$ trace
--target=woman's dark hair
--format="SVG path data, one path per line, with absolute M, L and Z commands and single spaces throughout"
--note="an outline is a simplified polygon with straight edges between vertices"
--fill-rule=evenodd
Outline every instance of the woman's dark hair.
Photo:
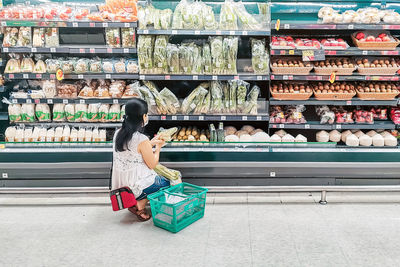
M 117 134 L 115 144 L 115 148 L 117 152 L 121 152 L 127 150 L 129 150 L 128 145 L 129 141 L 132 139 L 132 135 L 137 131 L 142 132 L 144 123 L 143 119 L 143 115 L 148 114 L 148 106 L 146 102 L 142 99 L 134 98 L 128 102 L 125 106 L 125 117 L 122 124 L 122 127 Z

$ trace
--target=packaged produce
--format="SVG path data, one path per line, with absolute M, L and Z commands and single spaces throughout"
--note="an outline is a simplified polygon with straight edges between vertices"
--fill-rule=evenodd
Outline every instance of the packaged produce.
M 44 62 L 42 61 L 44 60 L 38 60 L 35 65 L 33 71 L 33 73 L 46 73 L 46 66 Z
M 41 142 L 46 142 L 47 133 L 47 129 L 43 127 L 41 127 L 39 128 L 39 132 L 38 141 Z
M 56 87 L 55 80 L 44 80 L 42 86 L 42 90 L 43 90 L 46 97 L 47 98 L 54 98 L 56 96 L 57 92 Z
M 157 105 L 157 109 L 159 114 L 168 114 L 168 109 L 166 104 L 163 98 L 158 91 L 157 87 L 156 86 L 153 82 L 149 81 L 144 81 L 144 85 L 148 88 L 153 95 L 156 103 Z
M 100 142 L 106 142 L 106 131 L 105 129 L 101 129 L 99 132 L 99 136 Z
M 24 137 L 23 141 L 26 142 L 30 142 L 34 141 L 32 139 L 33 129 L 30 127 L 26 128 L 24 130 Z
M 46 65 L 46 69 L 48 73 L 56 73 L 59 68 L 61 68 L 61 64 L 60 60 L 56 59 L 46 59 L 45 61 Z
M 162 176 L 170 180 L 178 180 L 182 178 L 182 176 L 180 172 L 176 170 L 170 169 L 160 164 L 158 164 L 155 168 L 154 170 L 157 174 Z
M 79 95 L 80 98 L 93 98 L 94 96 L 94 92 L 93 88 L 89 86 L 85 86 L 84 88 L 80 90 Z
M 210 85 L 211 101 L 211 105 L 210 112 L 215 114 L 222 113 L 224 109 L 223 100 L 223 94 L 222 83 L 219 81 L 212 81 Z
M 364 124 L 362 123 L 373 124 L 374 122 L 374 120 L 373 113 L 369 111 L 358 109 L 359 110 L 354 110 L 354 119 L 356 123 L 357 123 Z
M 7 127 L 6 131 L 5 132 L 5 141 L 8 142 L 14 142 L 15 140 L 16 135 L 17 131 L 16 127 Z
M 202 50 L 203 66 L 204 67 L 203 72 L 205 74 L 211 74 L 213 73 L 212 68 L 212 58 L 211 54 L 210 45 L 207 43 L 206 42 L 203 46 Z
M 63 83 L 58 83 L 57 88 L 57 97 L 60 98 L 76 98 L 77 96 L 77 87 L 75 84 Z
M 237 74 L 237 70 L 236 63 L 237 59 L 238 43 L 238 38 L 236 37 L 225 37 L 223 41 L 223 47 L 225 63 L 224 65 L 225 69 L 224 73 L 227 74 Z
M 108 119 L 108 121 L 113 122 L 119 122 L 120 120 L 120 105 L 116 104 L 112 104 L 109 110 Z
M 41 99 L 46 98 L 44 93 L 43 90 L 31 90 L 30 93 L 30 97 L 33 99 Z
M 271 142 L 282 142 L 281 137 L 279 135 L 275 134 L 271 136 L 270 141 Z
M 295 45 L 294 40 L 291 36 L 272 36 L 270 45 L 271 49 L 295 49 Z
M 79 74 L 80 73 L 88 73 L 89 71 L 89 60 L 85 58 L 81 58 L 77 60 L 74 65 L 74 72 Z
M 60 141 L 64 142 L 68 142 L 70 141 L 71 129 L 68 125 L 66 125 L 63 130 L 62 135 L 62 140 Z
M 135 29 L 133 28 L 121 28 L 122 42 L 122 47 L 127 48 L 132 48 L 136 47 L 136 40 Z
M 167 56 L 167 49 L 168 37 L 166 36 L 156 36 L 155 42 L 154 45 L 154 53 L 153 55 L 154 59 L 155 73 L 159 73 L 161 74 L 168 73 Z
M 252 88 L 250 91 L 247 96 L 247 100 L 244 105 L 243 109 L 241 111 L 245 114 L 257 115 L 258 111 L 257 101 L 260 93 L 260 88 L 256 85 L 252 87 Z
M 178 99 L 169 89 L 165 87 L 164 89 L 160 91 L 160 94 L 164 101 L 166 105 L 167 111 L 168 109 L 168 114 L 177 114 L 180 110 L 180 103 Z
M 46 122 L 51 120 L 50 111 L 50 107 L 46 104 L 37 104 L 35 107 L 35 114 L 38 121 L 42 122 Z
M 371 146 L 372 144 L 372 137 L 369 136 L 365 134 L 359 137 L 359 145 L 362 146 Z
M 298 38 L 294 40 L 296 41 L 295 42 L 296 48 L 302 50 L 312 50 L 321 49 L 321 43 L 316 39 Z
M 179 49 L 177 45 L 168 43 L 167 45 L 166 52 L 167 63 L 168 73 L 174 74 L 178 74 L 180 69 L 179 66 Z
M 102 68 L 102 63 L 100 59 L 98 58 L 94 59 L 91 59 L 89 62 L 89 72 L 94 73 L 101 73 L 103 71 Z
M 99 122 L 106 122 L 108 121 L 109 107 L 110 107 L 109 104 L 101 104 L 98 109 L 98 118 Z
M 54 104 L 53 109 L 53 121 L 56 122 L 60 122 L 65 120 L 65 104 Z
M 46 142 L 54 142 L 55 132 L 54 128 L 51 128 L 47 130 L 46 135 Z
M 346 141 L 346 145 L 349 146 L 359 146 L 359 141 L 358 137 L 353 134 L 349 134 L 351 135 L 347 136 Z
M 126 64 L 124 59 L 122 57 L 120 60 L 116 60 L 114 63 L 114 69 L 116 73 L 126 73 Z
M 112 99 L 113 98 L 121 98 L 124 91 L 126 85 L 125 81 L 113 81 L 110 86 L 109 89 L 109 93 Z
M 295 138 L 291 135 L 289 134 L 287 134 L 283 136 L 281 140 L 283 142 L 287 142 L 285 143 L 291 142 L 289 143 L 295 142 Z
M 18 28 L 14 28 L 7 27 L 5 30 L 3 41 L 3 47 L 12 47 L 17 46 L 18 40 Z
M 316 141 L 319 142 L 329 142 L 329 133 L 323 130 L 324 131 L 321 131 L 317 132 L 316 137 Z
M 316 107 L 316 112 L 317 114 L 320 118 L 320 124 L 333 124 L 335 121 L 335 114 L 333 111 L 332 112 L 328 106 L 320 106 Z
M 139 89 L 145 101 L 147 102 L 149 114 L 158 114 L 157 105 L 153 95 L 149 89 L 145 86 L 140 86 Z
M 75 115 L 76 117 L 75 110 L 75 105 L 73 104 L 67 104 L 64 109 L 65 113 L 66 120 L 69 122 L 74 122 L 75 120 Z
M 84 128 L 79 128 L 77 136 L 78 136 L 78 142 L 83 142 L 85 141 L 85 137 L 86 129 Z
M 32 45 L 31 34 L 31 27 L 21 27 L 19 28 L 18 37 L 17 46 L 22 47 L 28 47 Z
M 190 114 L 196 108 L 199 103 L 200 99 L 204 98 L 208 92 L 202 85 L 200 85 L 194 89 L 189 95 L 190 96 L 186 97 L 182 103 L 181 108 L 182 113 L 185 114 Z
M 129 59 L 126 64 L 126 72 L 129 73 L 137 73 L 139 72 L 139 68 L 138 63 L 136 60 L 130 59 Z
M 103 82 L 96 88 L 94 92 L 94 97 L 99 98 L 110 98 L 110 95 L 108 86 Z
M 153 66 L 154 36 L 150 35 L 141 35 L 143 36 L 139 36 L 138 41 L 137 47 L 140 72 L 145 74 L 150 73 L 152 72 Z
M 93 134 L 92 129 L 88 128 L 90 129 L 86 129 L 85 132 L 84 142 L 92 142 L 93 140 L 92 141 Z
M 208 114 L 211 108 L 211 92 L 208 92 L 206 96 L 204 98 L 202 102 L 196 107 L 195 112 L 197 114 Z
M 179 46 L 179 62 L 180 72 L 183 74 L 191 74 L 194 62 L 194 55 L 193 46 L 191 46 L 191 44 L 186 43 Z
M 223 74 L 224 72 L 225 66 L 223 44 L 223 38 L 221 37 L 211 37 L 210 39 L 210 43 L 212 62 L 212 73 L 217 75 L 219 74 Z
M 229 82 L 230 88 L 229 105 L 229 109 L 230 113 L 235 114 L 237 110 L 237 94 L 238 84 L 237 80 L 232 80 L 230 81 Z
M 267 74 L 269 70 L 269 59 L 268 54 L 265 48 L 265 41 L 252 38 L 251 40 L 252 58 L 252 66 L 255 74 Z
M 20 62 L 18 59 L 10 58 L 7 63 L 5 68 L 4 73 L 17 73 L 21 72 L 20 66 Z
M 187 0 L 181 0 L 176 7 L 173 14 L 172 21 L 172 29 L 183 29 L 183 15 L 186 9 L 188 9 L 189 4 L 188 4 Z M 189 19 L 190 19 L 190 15 L 188 13 L 187 15 L 189 15 L 188 18 Z
M 156 136 L 161 140 L 168 142 L 172 140 L 172 136 L 178 131 L 178 129 L 177 127 L 173 127 L 168 129 L 160 128 Z
M 349 46 L 347 43 L 347 42 L 340 38 L 336 39 L 337 38 L 329 38 L 325 39 L 322 39 L 320 42 L 323 47 L 323 49 L 328 50 L 344 50 L 348 48 Z
M 141 93 L 139 87 L 140 89 L 140 83 L 137 81 L 132 84 L 129 84 L 126 88 L 122 96 L 122 98 L 139 98 L 143 99 L 143 97 Z
M 237 100 L 237 112 L 242 112 L 240 111 L 244 110 L 246 102 L 246 96 L 248 91 L 249 85 L 247 82 L 240 80 L 237 81 L 238 85 L 236 94 Z
M 262 24 L 257 21 L 252 15 L 248 13 L 243 3 L 241 2 L 237 2 L 235 3 L 234 4 L 234 10 L 240 23 L 241 23 L 242 28 L 248 30 L 258 30 L 262 29 Z
M 48 47 L 58 47 L 59 45 L 59 37 L 58 28 L 46 28 L 45 39 L 45 46 Z
M 19 104 L 12 104 L 8 106 L 8 110 L 9 118 L 10 122 L 19 122 L 23 120 L 22 117 L 22 106 Z
M 145 7 L 141 6 L 138 6 L 138 18 L 140 22 L 139 25 L 139 29 L 146 29 L 148 25 L 150 25 L 154 23 L 153 18 L 154 16 L 152 15 L 154 8 L 155 10 L 154 6 L 149 3 L 147 3 Z
M 163 9 L 165 10 L 160 10 L 159 15 L 159 19 L 157 25 L 158 25 L 156 28 L 156 24 L 154 25 L 156 29 L 157 28 L 165 30 L 170 29 L 171 29 L 172 17 L 173 12 L 172 11 L 171 9 Z
M 298 134 L 295 139 L 295 142 L 307 142 L 307 138 L 304 136 L 300 134 Z
M 372 137 L 372 140 L 373 146 L 384 146 L 384 137 L 382 135 L 378 134 L 376 134 L 376 135 Z
M 28 73 L 32 73 L 34 69 L 35 64 L 31 57 L 24 57 L 21 62 L 20 69 L 21 72 Z
M 203 59 L 201 54 L 202 50 L 199 46 L 193 43 L 191 44 L 191 48 L 193 52 L 193 63 L 192 74 L 202 74 L 203 66 Z
M 121 45 L 121 40 L 120 35 L 119 28 L 107 28 L 105 29 L 106 33 L 106 45 L 110 47 L 120 47 Z
M 238 28 L 237 20 L 237 16 L 235 12 L 235 4 L 233 0 L 225 0 L 225 2 L 221 5 L 220 20 L 219 25 L 220 29 L 225 30 L 237 30 Z
M 120 116 L 121 118 L 122 123 L 123 122 L 125 118 L 125 114 L 126 116 L 125 111 L 125 105 L 122 105 L 121 108 Z
M 88 117 L 88 105 L 84 104 L 76 104 L 75 107 L 75 122 L 86 122 Z
M 398 143 L 396 138 L 392 135 L 390 134 L 386 134 L 388 135 L 384 136 L 384 145 L 387 146 L 397 146 Z
M 329 132 L 329 140 L 332 142 L 340 142 L 341 138 L 341 134 L 340 132 L 336 130 L 331 130 L 333 131 Z
M 22 104 L 21 107 L 21 116 L 23 121 L 26 122 L 34 122 L 35 120 L 35 105 L 33 104 Z
M 99 104 L 89 104 L 88 106 L 87 117 L 87 121 L 90 122 L 98 122 L 99 118 L 98 117 L 99 108 Z
M 214 30 L 218 29 L 218 23 L 215 18 L 215 16 L 213 10 L 211 6 L 208 6 L 203 3 L 202 13 L 202 17 L 204 25 L 204 29 L 207 30 Z
M 100 142 L 100 139 L 99 132 L 98 128 L 94 128 L 92 132 L 92 141 L 95 142 Z
M 104 59 L 106 60 L 102 60 L 102 68 L 104 73 L 114 73 L 114 65 L 112 60 L 110 60 Z
M 257 132 L 250 136 L 252 136 L 252 142 L 269 142 L 270 140 L 270 136 L 266 133 L 262 131 L 258 132 Z

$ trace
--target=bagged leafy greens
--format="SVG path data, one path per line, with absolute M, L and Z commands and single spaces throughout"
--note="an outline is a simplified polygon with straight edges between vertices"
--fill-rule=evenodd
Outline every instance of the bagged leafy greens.
M 222 37 L 218 36 L 220 37 L 211 37 L 210 40 L 210 45 L 212 61 L 212 73 L 215 74 L 223 74 L 224 72 L 224 60 L 223 45 L 223 41 Z
M 149 114 L 158 114 L 156 101 L 155 100 L 153 95 L 149 89 L 145 86 L 141 86 L 140 85 L 139 90 L 144 99 L 147 103 L 148 107 L 148 110 Z
M 154 40 L 154 36 L 150 35 L 140 35 L 138 39 L 137 49 L 138 51 L 138 58 L 139 62 L 140 72 L 145 74 L 152 73 L 153 69 L 153 58 Z
M 167 46 L 167 59 L 168 69 L 169 73 L 173 74 L 177 74 L 180 73 L 179 62 L 179 49 L 177 45 L 168 43 Z
M 241 80 L 238 80 L 237 83 L 237 93 L 236 91 L 237 99 L 237 111 L 240 112 L 244 109 L 246 102 L 246 97 L 249 86 L 249 83 Z
M 202 15 L 203 19 L 204 27 L 205 30 L 214 30 L 218 29 L 218 22 L 216 21 L 214 13 L 212 7 L 204 4 L 203 9 Z
M 158 36 L 156 36 L 154 44 L 154 55 L 153 53 L 154 61 L 154 73 L 161 74 L 163 74 L 168 73 L 167 54 L 167 50 L 168 36 L 162 35 Z
M 219 25 L 220 29 L 225 30 L 236 30 L 238 29 L 237 20 L 237 16 L 235 12 L 234 7 L 235 4 L 233 0 L 225 0 L 221 7 L 220 17 L 220 21 Z
M 246 101 L 244 109 L 242 111 L 244 114 L 257 115 L 257 100 L 260 93 L 260 88 L 256 85 L 252 87 L 252 88 L 247 96 L 247 101 Z
M 192 71 L 194 60 L 193 56 L 194 56 L 193 46 L 190 44 L 186 44 L 188 43 L 180 45 L 179 50 L 179 60 L 180 72 L 183 74 L 190 74 L 193 72 Z
M 224 73 L 227 74 L 237 74 L 237 68 L 236 64 L 237 60 L 238 44 L 238 38 L 236 37 L 225 37 L 223 41 L 223 49 L 225 62 L 224 67 L 225 65 L 225 69 Z
M 252 38 L 251 40 L 252 56 L 252 66 L 254 70 L 255 73 L 260 74 L 268 74 L 269 68 L 268 62 L 269 60 L 268 53 L 266 52 L 265 45 L 265 40 L 260 40 Z
M 204 28 L 203 15 L 203 11 L 204 3 L 203 3 L 199 1 L 194 1 L 190 6 L 190 10 L 192 17 L 191 15 L 192 24 L 190 29 L 202 29 Z
M 159 21 L 160 25 L 160 28 L 166 30 L 171 28 L 172 14 L 173 14 L 171 9 L 164 9 L 166 10 L 161 10 L 160 15 Z
M 206 74 L 212 74 L 212 60 L 210 47 L 208 43 L 205 43 L 203 46 L 202 51 L 203 67 L 203 73 Z
M 156 86 L 153 82 L 149 81 L 144 81 L 144 85 L 148 88 L 153 95 L 156 103 L 159 114 L 167 114 L 168 112 L 167 106 L 163 98 L 160 94 Z
M 237 93 L 238 81 L 236 80 L 231 80 L 230 82 L 229 80 L 230 90 L 229 105 L 229 109 L 230 113 L 231 113 L 235 114 L 237 110 Z
M 204 98 L 204 96 L 209 92 L 201 85 L 200 85 L 194 89 L 184 100 L 181 106 L 182 115 L 183 114 L 189 114 L 193 111 L 194 111 L 197 106 L 198 105 L 200 100 Z
M 225 113 L 229 113 L 230 111 L 230 88 L 229 84 L 225 82 L 224 84 L 223 82 L 223 97 L 224 111 Z
M 222 113 L 224 109 L 223 100 L 223 86 L 221 82 L 219 81 L 212 81 L 210 87 L 211 99 L 211 107 L 210 111 L 213 113 Z
M 207 93 L 203 94 L 204 93 L 199 94 L 199 96 L 195 99 L 198 104 L 197 104 L 193 113 L 194 114 L 201 114 L 201 112 L 202 106 L 204 102 L 206 97 L 209 93 L 207 90 Z
M 153 25 L 154 23 L 156 10 L 153 5 L 149 4 L 145 7 L 138 6 L 138 17 L 140 21 L 139 25 L 139 29 L 146 29 L 148 25 L 149 26 Z
M 191 43 L 191 47 L 193 51 L 193 64 L 192 73 L 195 74 L 202 74 L 203 64 L 203 59 L 201 53 L 201 48 L 197 45 L 193 43 Z
M 183 10 L 186 9 L 187 5 L 188 5 L 187 0 L 181 0 L 174 10 L 172 21 L 172 29 L 183 29 Z
M 263 27 L 262 26 L 252 15 L 248 13 L 243 3 L 241 2 L 237 2 L 234 7 L 234 11 L 242 25 L 242 28 L 248 30 L 259 30 Z
M 204 97 L 203 103 L 200 104 L 199 114 L 206 114 L 210 111 L 211 103 L 211 92 L 208 92 L 208 93 L 205 98 Z
M 180 110 L 180 103 L 178 99 L 169 89 L 165 87 L 164 89 L 160 91 L 160 95 L 161 95 L 163 99 L 166 104 L 167 109 L 169 114 L 177 114 Z

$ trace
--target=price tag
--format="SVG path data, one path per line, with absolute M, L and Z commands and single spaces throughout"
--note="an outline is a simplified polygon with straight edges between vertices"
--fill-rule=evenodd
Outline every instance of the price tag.
M 68 99 L 64 99 L 62 100 L 63 104 L 68 104 Z
M 262 76 L 258 75 L 257 78 L 257 80 L 262 80 Z
M 185 121 L 189 120 L 189 116 L 184 116 L 184 120 L 187 120 Z
M 248 117 L 247 119 L 247 116 L 242 116 L 242 119 L 243 121 L 247 121 Z
M 78 27 L 78 23 L 77 22 L 73 22 L 72 25 L 74 27 Z
M 226 116 L 221 116 L 220 120 L 225 121 L 226 120 Z
M 106 79 L 111 79 L 111 74 L 107 74 L 105 75 Z
M 172 30 L 171 34 L 174 35 L 178 34 L 177 30 Z
M 294 50 L 289 50 L 289 55 L 294 55 Z
M 165 80 L 170 80 L 170 75 L 165 75 Z
M 221 35 L 222 34 L 221 30 L 216 30 L 216 35 Z
M 56 48 L 50 48 L 50 52 L 55 53 L 56 52 Z
M 337 124 L 336 127 L 336 129 L 341 129 L 343 127 L 339 124 Z
M 113 53 L 113 49 L 111 48 L 107 48 L 107 53 L 111 53 L 109 54 Z
M 279 124 L 279 128 L 285 128 L 285 125 L 283 124 Z
M 234 76 L 233 80 L 234 79 L 235 80 L 239 80 L 239 76 Z
M 193 75 L 193 80 L 198 80 L 198 75 Z
M 78 79 L 83 79 L 83 75 L 81 74 L 79 74 L 78 77 Z
M 40 99 L 36 99 L 34 100 L 35 104 L 39 104 L 40 103 Z
M 166 120 L 166 116 L 164 114 L 162 117 L 161 115 L 161 120 Z
M 196 35 L 200 35 L 200 31 L 199 30 L 195 30 L 194 33 Z
M 346 105 L 352 105 L 352 101 L 348 100 L 350 101 L 346 101 Z
M 290 24 L 284 24 L 284 29 L 290 29 Z
M 124 27 L 130 27 L 130 23 L 124 23 Z
M 26 103 L 29 104 L 33 103 L 32 102 L 32 100 L 30 99 L 26 99 Z
M 1 26 L 3 27 L 7 26 L 7 25 L 6 21 L 1 21 Z
M 276 32 L 277 31 L 279 31 L 280 27 L 280 19 L 277 19 L 277 21 L 275 25 Z
M 91 27 L 95 27 L 95 23 L 89 23 L 90 28 Z
M 187 152 L 188 150 L 189 152 L 189 148 L 187 147 L 186 146 L 183 150 Z
M 305 129 L 310 129 L 310 125 L 308 124 L 303 125 L 305 126 Z
M 14 79 L 14 74 L 9 74 L 9 76 L 7 76 L 11 79 Z
M 363 50 L 362 53 L 364 55 L 368 55 L 368 51 L 367 50 Z
M 3 48 L 3 52 L 8 53 L 9 52 L 9 48 L 5 47 Z
M 49 104 L 53 104 L 53 99 L 47 99 L 47 103 Z
M 29 77 L 29 75 L 27 74 L 23 74 L 23 78 L 26 79 L 30 78 Z
M 286 53 L 286 51 L 284 50 L 280 50 L 280 55 L 285 55 Z M 259 66 L 262 67 L 262 66 L 263 65 Z
M 17 99 L 12 99 L 12 103 L 14 104 L 18 103 Z
M 55 79 L 56 77 L 56 75 L 54 74 L 50 74 L 50 79 Z
M 348 29 L 352 30 L 353 28 L 354 30 L 354 25 L 353 24 L 349 24 L 348 27 Z
M 80 48 L 79 51 L 79 53 L 85 53 L 85 49 L 84 48 Z
M 257 121 L 261 121 L 262 119 L 262 117 L 261 116 L 257 116 L 256 119 Z
M 37 48 L 33 47 L 32 49 L 31 47 L 31 52 L 34 53 L 38 52 L 37 51 Z
M 303 61 L 320 61 L 325 60 L 325 51 L 323 50 L 304 50 L 303 49 L 302 54 Z
M 288 80 L 289 79 L 288 75 L 283 75 L 282 79 L 283 77 L 283 80 Z
M 82 99 L 78 102 L 81 104 L 85 104 L 85 100 Z
M 199 118 L 199 121 L 204 121 L 204 116 L 199 116 L 198 120 Z
M 123 51 L 123 53 L 129 53 L 129 48 L 124 48 Z
M 42 75 L 40 74 L 36 74 L 36 78 L 38 79 L 42 79 Z
M 212 76 L 212 80 L 217 80 L 218 78 L 218 76 Z
M 143 30 L 143 34 L 148 34 L 150 32 L 147 30 Z
M 119 102 L 119 100 L 117 99 L 113 99 L 113 104 L 118 104 Z
M 235 35 L 235 31 L 229 31 L 229 35 Z
M 107 22 L 103 22 L 105 23 L 102 23 L 102 26 L 106 28 L 108 27 L 108 23 Z
M 89 52 L 93 54 L 94 52 L 95 54 L 95 49 L 94 48 L 90 48 L 89 51 Z
M 145 80 L 145 75 L 140 75 L 139 78 L 141 80 Z
M 173 121 L 177 120 L 177 116 L 173 116 L 172 115 L 171 120 L 175 120 Z

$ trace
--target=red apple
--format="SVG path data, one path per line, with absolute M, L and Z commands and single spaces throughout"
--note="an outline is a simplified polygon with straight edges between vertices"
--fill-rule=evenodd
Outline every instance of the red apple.
M 360 40 L 365 38 L 365 34 L 362 32 L 358 32 L 356 35 L 356 39 Z
M 391 41 L 390 37 L 386 36 L 382 38 L 382 41 L 386 42 L 390 42 Z
M 344 42 L 344 40 L 339 38 L 339 39 L 336 40 L 339 42 Z
M 374 42 L 375 41 L 375 37 L 371 35 L 367 37 L 366 40 L 368 42 Z
M 388 35 L 386 33 L 382 33 L 377 36 L 380 38 L 382 38 Z

